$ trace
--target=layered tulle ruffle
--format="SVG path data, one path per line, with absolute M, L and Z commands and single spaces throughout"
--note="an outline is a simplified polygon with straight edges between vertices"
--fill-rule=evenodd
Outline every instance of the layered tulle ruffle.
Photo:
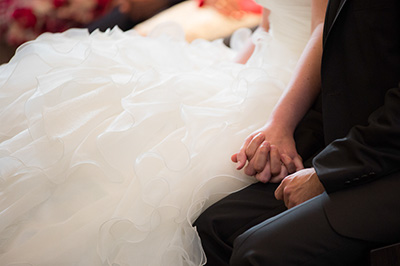
M 205 261 L 199 237 L 191 224 L 206 207 L 227 194 L 247 186 L 255 180 L 235 170 L 235 165 L 230 162 L 230 155 L 237 151 L 245 137 L 264 123 L 283 90 L 292 70 L 296 57 L 289 57 L 284 60 L 269 61 L 264 52 L 274 46 L 268 34 L 259 33 L 256 38 L 258 52 L 247 66 L 232 63 L 235 51 L 224 46 L 221 41 L 210 42 L 198 40 L 190 44 L 184 41 L 179 28 L 170 27 L 157 31 L 149 38 L 141 37 L 133 31 L 124 33 L 117 29 L 104 33 L 96 32 L 90 35 L 83 30 L 70 30 L 62 34 L 44 34 L 35 41 L 22 45 L 9 63 L 0 67 L 0 264 L 43 265 L 202 265 Z

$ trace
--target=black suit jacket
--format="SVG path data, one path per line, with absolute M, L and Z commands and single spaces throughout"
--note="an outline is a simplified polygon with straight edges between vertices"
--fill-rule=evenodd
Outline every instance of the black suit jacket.
M 330 222 L 339 233 L 349 236 L 376 241 L 400 241 L 400 90 L 399 86 L 400 76 L 400 0 L 331 0 L 328 6 L 324 29 L 324 48 L 321 71 L 322 84 L 321 97 L 323 132 L 325 147 L 314 159 L 312 163 L 329 196 L 329 200 L 325 207 Z M 385 230 L 380 227 L 381 219 L 385 219 L 387 223 Z

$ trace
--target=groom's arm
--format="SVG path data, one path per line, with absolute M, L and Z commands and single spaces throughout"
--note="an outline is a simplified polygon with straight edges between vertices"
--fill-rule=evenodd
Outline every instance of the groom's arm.
M 320 179 L 327 191 L 331 192 L 343 189 L 353 185 L 359 185 L 387 175 L 400 170 L 400 88 L 396 87 L 387 91 L 385 98 L 384 104 L 370 115 L 367 126 L 354 126 L 346 137 L 334 141 L 329 145 L 318 155 L 313 159 L 313 164 Z

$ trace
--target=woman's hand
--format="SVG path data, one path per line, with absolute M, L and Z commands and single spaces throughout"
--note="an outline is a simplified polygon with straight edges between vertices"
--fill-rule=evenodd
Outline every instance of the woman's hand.
M 292 134 L 289 134 L 272 126 L 266 126 L 251 134 L 245 141 L 238 153 L 234 154 L 231 158 L 233 162 L 237 163 L 237 169 L 239 170 L 243 168 L 245 173 L 250 176 L 255 176 L 260 182 L 279 182 L 288 174 L 290 174 L 304 168 L 301 157 L 299 156 L 295 147 L 295 143 Z
M 312 0 L 312 33 L 308 42 L 294 70 L 291 80 L 288 84 L 283 94 L 270 115 L 269 121 L 264 127 L 250 135 L 245 141 L 239 152 L 233 155 L 231 159 L 237 163 L 237 169 L 241 169 L 245 166 L 245 173 L 249 175 L 254 176 L 261 182 L 277 182 L 281 181 L 285 174 L 294 172 L 304 168 L 302 161 L 296 150 L 293 133 L 297 125 L 312 106 L 320 93 L 321 87 L 321 77 L 320 73 L 321 67 L 323 30 L 324 26 L 324 16 L 327 4 L 327 0 L 322 1 L 318 0 Z M 264 11 L 263 22 L 267 22 L 266 18 L 268 13 Z

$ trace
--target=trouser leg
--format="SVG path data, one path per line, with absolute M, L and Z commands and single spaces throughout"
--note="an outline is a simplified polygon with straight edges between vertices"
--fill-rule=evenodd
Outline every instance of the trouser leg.
M 327 195 L 324 193 L 296 207 L 290 209 L 251 228 L 239 236 L 234 243 L 233 252 L 231 259 L 231 265 L 245 266 L 248 265 L 270 265 L 277 266 L 282 265 L 287 266 L 294 265 L 298 266 L 303 265 L 324 265 L 322 266 L 335 265 L 339 266 L 348 265 L 357 265 L 367 257 L 369 249 L 375 244 L 369 242 L 345 237 L 336 233 L 330 225 L 325 214 L 323 207 L 323 202 L 327 199 Z
M 202 242 L 203 248 L 207 257 L 207 265 L 213 265 L 217 266 L 228 265 L 232 250 L 233 241 L 238 236 L 250 228 L 265 220 L 278 214 L 286 210 L 283 202 L 275 199 L 274 192 L 278 185 L 276 184 L 270 184 L 256 183 L 228 196 L 211 206 L 195 221 L 194 226 L 196 226 Z

